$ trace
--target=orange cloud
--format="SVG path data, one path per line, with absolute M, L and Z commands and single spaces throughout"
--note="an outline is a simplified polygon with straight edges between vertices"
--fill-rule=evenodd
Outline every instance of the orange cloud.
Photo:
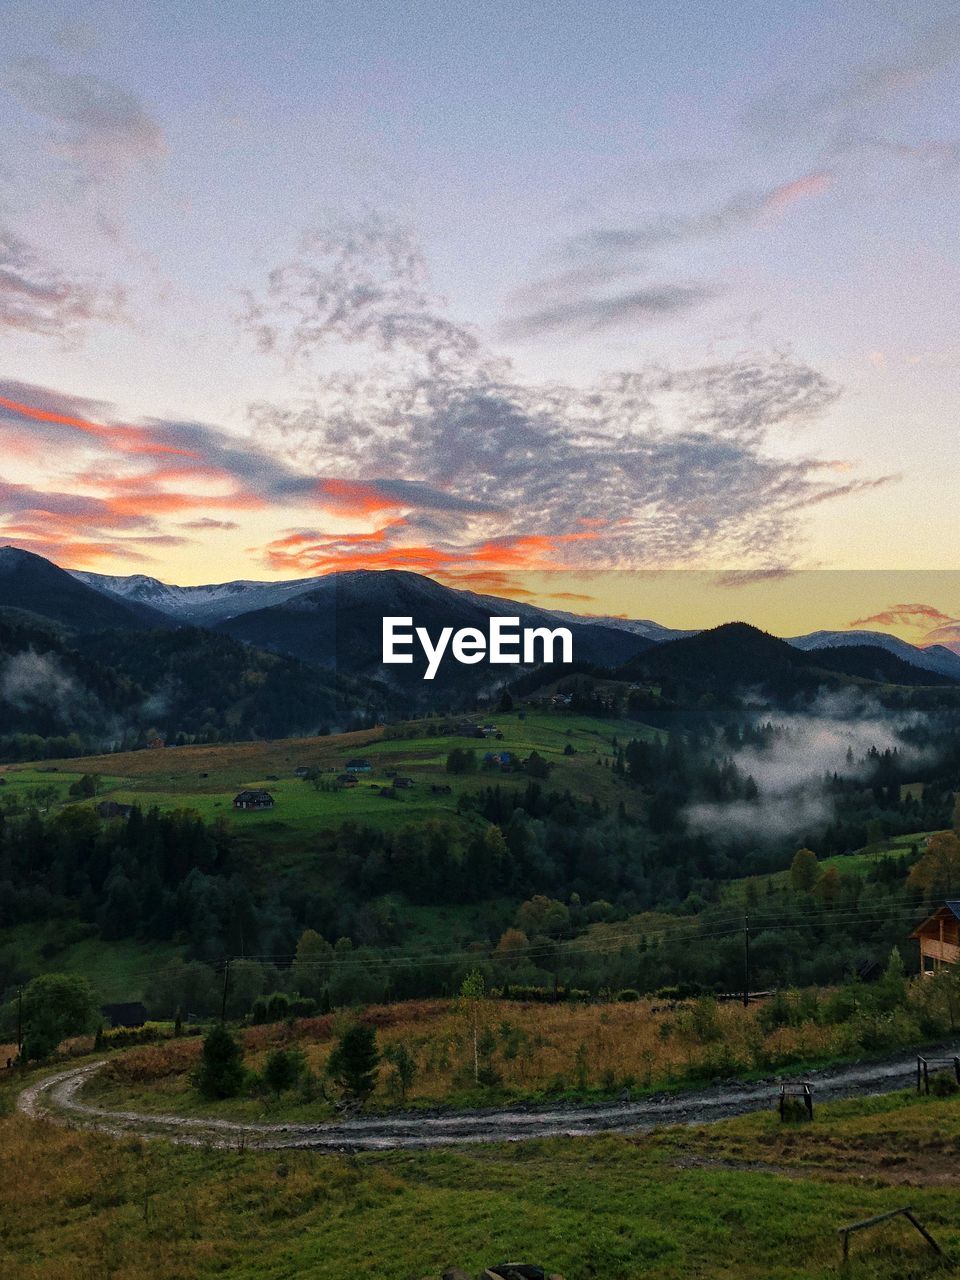
M 871 625 L 888 627 L 905 626 L 921 628 L 925 630 L 931 625 L 941 625 L 955 621 L 934 606 L 919 603 L 893 605 L 886 610 L 870 616 L 854 620 L 848 623 L 849 628 L 858 628 Z
M 780 185 L 768 193 L 762 205 L 765 211 L 780 212 L 800 200 L 820 195 L 832 185 L 833 177 L 828 172 L 818 171 L 804 175 L 797 179 Z
M 396 498 L 380 492 L 375 486 L 368 483 L 332 478 L 327 478 L 318 482 L 317 493 L 321 507 L 345 516 L 367 517 L 382 511 L 396 509 L 400 506 Z
M 154 440 L 143 429 L 122 425 L 103 425 L 83 418 L 42 409 L 15 401 L 0 395 L 0 408 L 4 408 L 32 421 L 66 426 L 99 440 L 122 452 L 153 455 L 175 455 L 196 459 L 199 454 Z

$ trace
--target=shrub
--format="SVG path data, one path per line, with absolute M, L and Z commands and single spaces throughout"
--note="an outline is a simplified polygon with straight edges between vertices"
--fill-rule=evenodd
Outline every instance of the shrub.
M 935 1096 L 940 1097 L 952 1096 L 960 1092 L 960 1087 L 954 1075 L 945 1070 L 937 1072 L 930 1077 L 929 1084 L 930 1093 Z
M 787 1096 L 782 1100 L 781 1119 L 786 1123 L 794 1123 L 808 1121 L 809 1115 L 805 1103 L 799 1096 Z
M 619 1002 L 635 1002 L 640 1000 L 640 993 L 635 989 L 629 988 L 625 988 L 617 992 L 616 999 Z
M 414 1057 L 403 1043 L 395 1043 L 385 1048 L 383 1057 L 390 1067 L 388 1082 L 390 1089 L 403 1102 L 416 1074 L 416 1063 Z

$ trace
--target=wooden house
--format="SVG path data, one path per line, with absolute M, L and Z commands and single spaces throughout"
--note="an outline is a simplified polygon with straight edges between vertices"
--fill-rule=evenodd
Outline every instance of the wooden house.
M 911 936 L 918 940 L 920 949 L 920 970 L 922 974 L 931 975 L 940 972 L 944 966 L 952 966 L 960 962 L 960 900 L 948 900 L 914 930 Z
M 362 773 L 369 772 L 373 769 L 368 759 L 357 758 L 346 761 L 345 770 L 349 773 Z
M 259 789 L 242 791 L 235 796 L 233 803 L 234 809 L 251 810 L 260 810 L 272 808 L 275 802 L 273 796 L 266 790 Z

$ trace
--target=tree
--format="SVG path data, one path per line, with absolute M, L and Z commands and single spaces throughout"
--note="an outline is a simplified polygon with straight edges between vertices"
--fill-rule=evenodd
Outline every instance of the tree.
M 517 911 L 516 926 L 529 937 L 540 935 L 559 937 L 568 930 L 570 921 L 569 910 L 565 903 L 542 895 L 536 895 L 530 900 L 523 902 Z
M 293 1087 L 304 1071 L 307 1062 L 301 1050 L 277 1048 L 268 1053 L 263 1072 L 264 1083 L 279 1096 L 284 1090 Z
M 479 970 L 474 970 L 462 980 L 459 999 L 461 1008 L 466 1012 L 472 1028 L 473 1054 L 473 1069 L 475 1083 L 479 1083 L 479 1040 L 481 1011 L 485 994 L 485 983 L 483 975 Z
M 301 994 L 318 998 L 329 978 L 334 958 L 334 947 L 315 930 L 308 928 L 302 934 L 297 944 L 292 968 L 297 989 Z
M 524 954 L 528 948 L 529 942 L 528 936 L 520 929 L 510 927 L 503 932 L 494 951 L 494 956 L 497 961 L 515 967 L 524 959 Z
M 389 1084 L 401 1101 L 405 1101 L 407 1093 L 412 1083 L 416 1073 L 416 1063 L 414 1057 L 402 1042 L 397 1042 L 385 1048 L 383 1056 L 390 1066 Z
M 221 1099 L 235 1096 L 242 1087 L 245 1075 L 240 1046 L 236 1039 L 224 1025 L 217 1023 L 204 1038 L 201 1062 L 195 1074 L 194 1083 L 204 1098 Z
M 80 976 L 51 973 L 34 978 L 23 991 L 23 1023 L 25 1030 L 25 1056 L 38 1059 L 48 1057 L 63 1039 L 88 1032 L 95 1025 L 99 1010 L 99 1000 L 88 980 Z
M 824 906 L 831 907 L 835 905 L 839 898 L 842 887 L 842 881 L 839 873 L 835 867 L 827 867 L 821 875 L 816 887 L 816 894 Z
M 925 852 L 910 871 L 907 882 L 909 887 L 918 888 L 932 894 L 952 894 L 960 884 L 960 838 L 953 831 L 940 831 L 929 838 Z
M 376 1042 L 376 1033 L 373 1027 L 357 1022 L 341 1034 L 328 1060 L 327 1072 L 346 1095 L 362 1104 L 372 1094 L 377 1082 L 380 1058 Z
M 815 889 L 820 875 L 819 863 L 816 854 L 808 848 L 802 848 L 795 854 L 791 864 L 790 873 L 791 885 L 794 891 L 810 893 Z

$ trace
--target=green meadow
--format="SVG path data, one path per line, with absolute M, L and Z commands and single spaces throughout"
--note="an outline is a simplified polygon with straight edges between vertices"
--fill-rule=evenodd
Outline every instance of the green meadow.
M 818 1107 L 813 1124 L 781 1125 L 771 1111 L 710 1127 L 667 1129 L 642 1136 L 607 1136 L 363 1155 L 190 1148 L 68 1130 L 9 1114 L 0 1121 L 0 1258 L 7 1273 L 29 1280 L 63 1280 L 108 1275 L 125 1280 L 182 1280 L 216 1276 L 239 1280 L 336 1280 L 345 1275 L 367 1275 L 382 1280 L 418 1280 L 458 1264 L 472 1273 L 506 1258 L 536 1262 L 573 1280 L 683 1280 L 708 1275 L 718 1280 L 831 1280 L 842 1272 L 837 1227 L 908 1204 L 949 1254 L 960 1255 L 960 1212 L 952 1173 L 960 1143 L 960 1101 L 916 1098 L 907 1094 Z M 953 1273 L 905 1222 L 896 1220 L 853 1239 L 848 1274 L 861 1280 L 909 1280 Z M 0 1091 L 0 1106 L 12 1109 L 14 1084 Z

